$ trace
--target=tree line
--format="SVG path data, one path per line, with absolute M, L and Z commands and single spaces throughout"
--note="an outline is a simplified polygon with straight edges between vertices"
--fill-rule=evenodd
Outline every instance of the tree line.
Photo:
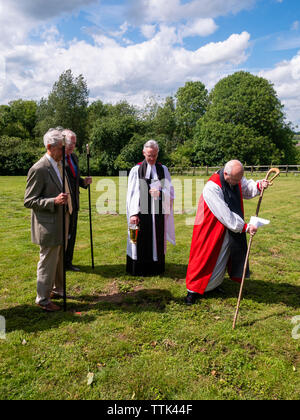
M 174 96 L 170 96 L 161 101 L 149 98 L 143 107 L 132 106 L 125 100 L 116 104 L 104 103 L 100 99 L 89 104 L 89 90 L 83 75 L 75 77 L 69 69 L 59 76 L 47 98 L 38 101 L 18 99 L 6 105 L 0 105 L 0 175 L 24 175 L 32 165 L 44 152 L 42 137 L 50 127 L 62 126 L 73 130 L 77 135 L 77 149 L 83 173 L 86 169 L 85 146 L 89 142 L 92 155 L 91 172 L 95 175 L 115 175 L 120 170 L 127 170 L 143 159 L 142 147 L 145 142 L 152 138 L 158 141 L 160 148 L 159 160 L 170 166 L 179 166 L 183 167 L 221 165 L 231 159 L 238 159 L 246 165 L 271 165 L 300 163 L 300 153 L 291 123 L 286 121 L 283 106 L 277 96 L 272 84 L 265 79 L 243 71 L 237 72 L 220 80 L 209 93 L 202 81 L 190 81 L 178 89 Z

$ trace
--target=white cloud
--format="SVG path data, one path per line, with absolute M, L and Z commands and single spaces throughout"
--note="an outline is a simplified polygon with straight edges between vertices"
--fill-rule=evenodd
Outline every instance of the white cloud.
M 76 75 L 82 73 L 87 80 L 92 97 L 99 97 L 109 103 L 114 98 L 121 99 L 125 97 L 135 99 L 145 96 L 145 92 L 164 95 L 173 93 L 188 80 L 195 80 L 210 81 L 212 71 L 215 76 L 219 72 L 228 70 L 245 60 L 250 37 L 248 33 L 236 34 L 221 42 L 208 44 L 195 51 L 190 51 L 182 47 L 178 47 L 178 36 L 175 28 L 162 25 L 156 35 L 151 39 L 135 45 L 123 46 L 113 39 L 103 35 L 94 35 L 95 45 L 91 45 L 84 41 L 75 41 L 66 46 L 60 39 L 49 38 L 43 44 L 27 45 L 18 45 L 7 57 L 7 86 L 14 83 L 14 95 L 24 98 L 39 99 L 43 96 L 47 96 L 53 84 L 61 73 L 70 67 Z M 2 101 L 13 97 L 3 97 L 7 91 L 3 89 Z M 54 27 L 51 32 L 55 33 Z
M 119 38 L 123 36 L 128 30 L 130 26 L 127 22 L 124 22 L 119 28 L 119 30 L 115 31 L 110 31 L 107 33 L 111 36 Z
M 196 19 L 190 21 L 185 25 L 181 25 L 179 29 L 179 36 L 182 38 L 197 36 L 202 36 L 202 37 L 210 35 L 215 32 L 218 28 L 213 19 Z
M 255 4 L 257 0 L 193 0 L 186 2 L 179 0 L 131 0 L 131 6 L 129 14 L 134 22 L 138 23 L 144 23 L 163 22 L 167 23 L 179 21 L 183 19 L 189 19 L 197 17 L 206 18 L 214 18 L 218 16 L 223 16 L 229 13 L 236 13 L 242 10 L 250 8 Z
M 237 70 L 246 59 L 249 50 L 250 36 L 247 32 L 233 34 L 221 42 L 209 43 L 193 51 L 187 48 L 182 42 L 186 37 L 211 35 L 217 28 L 214 18 L 230 13 L 236 13 L 255 4 L 255 0 L 195 0 L 188 1 L 172 0 L 132 0 L 130 12 L 125 19 L 125 6 L 122 5 L 123 21 L 118 23 L 117 29 L 99 32 L 99 26 L 92 36 L 95 44 L 75 40 L 67 44 L 55 25 L 58 21 L 49 19 L 62 13 L 73 12 L 82 6 L 96 4 L 99 0 L 56 0 L 52 1 L 32 0 L 0 0 L 0 102 L 5 103 L 16 98 L 31 99 L 39 99 L 43 96 L 47 96 L 53 84 L 62 72 L 70 67 L 75 75 L 82 74 L 86 78 L 92 99 L 99 98 L 106 102 L 115 102 L 124 98 L 134 104 L 142 105 L 147 97 L 171 95 L 188 80 L 201 80 L 209 90 L 219 79 Z M 300 122 L 300 52 L 290 60 L 282 62 L 269 71 L 261 71 L 260 75 L 272 81 L 285 108 L 289 120 Z M 128 45 L 129 41 L 123 37 L 136 23 L 146 41 Z M 277 43 L 277 47 L 283 48 L 299 46 L 299 40 L 294 31 L 294 36 Z M 29 34 L 38 36 L 35 41 L 30 41 Z M 298 28 L 298 20 L 292 25 L 295 32 Z M 111 8 L 111 16 L 115 13 L 115 9 Z
M 156 25 L 149 25 L 145 24 L 147 25 L 141 25 L 141 32 L 146 39 L 150 39 L 155 35 L 156 29 Z
M 290 60 L 285 60 L 274 67 L 276 68 L 266 71 L 261 71 L 259 75 L 266 78 L 273 83 L 279 98 L 284 105 L 286 114 L 288 120 L 300 125 L 300 55 L 300 51 Z
M 25 15 L 38 20 L 43 20 L 57 16 L 58 16 L 62 13 L 68 13 L 78 9 L 80 7 L 87 6 L 94 3 L 98 3 L 98 0 L 45 0 L 9 0 L 10 5 L 17 11 L 21 12 Z M 6 0 L 0 0 L 5 6 L 9 2 Z

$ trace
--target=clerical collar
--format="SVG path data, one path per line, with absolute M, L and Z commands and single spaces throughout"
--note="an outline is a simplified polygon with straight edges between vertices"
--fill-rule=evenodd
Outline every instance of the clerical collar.
M 151 164 L 147 163 L 147 168 L 146 172 L 145 179 L 150 179 L 151 177 L 151 170 L 152 172 L 152 179 L 156 180 L 158 179 L 157 170 L 156 172 L 156 167 L 155 163 L 154 165 L 149 165 Z

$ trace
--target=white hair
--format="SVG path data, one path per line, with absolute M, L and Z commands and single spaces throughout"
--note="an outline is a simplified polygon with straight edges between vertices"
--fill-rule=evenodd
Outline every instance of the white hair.
M 61 131 L 51 128 L 44 134 L 43 141 L 46 148 L 47 148 L 48 145 L 55 146 L 59 145 L 63 140 L 63 136 Z
M 244 170 L 243 166 L 241 162 L 237 160 L 232 160 L 228 162 L 227 162 L 224 168 L 224 172 L 225 172 L 229 175 L 231 174 L 233 167 L 240 165 L 242 171 L 244 171 Z
M 73 137 L 77 138 L 76 134 L 71 130 L 69 129 L 65 129 L 62 131 L 62 135 L 64 135 L 66 140 L 66 143 L 69 144 L 71 143 L 71 138 Z
M 158 143 L 154 140 L 151 139 L 145 143 L 143 148 L 144 152 L 146 148 L 158 149 L 156 150 L 159 151 L 159 147 Z

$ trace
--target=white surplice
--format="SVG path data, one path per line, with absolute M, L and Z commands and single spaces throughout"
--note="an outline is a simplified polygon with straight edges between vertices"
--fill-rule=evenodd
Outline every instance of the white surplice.
M 160 188 L 163 194 L 164 201 L 163 201 L 164 227 L 164 252 L 166 255 L 167 240 L 175 246 L 175 231 L 173 209 L 173 202 L 175 197 L 170 174 L 166 166 L 162 165 L 165 177 L 164 185 Z M 127 221 L 129 226 L 130 217 L 139 214 L 140 210 L 140 189 L 139 176 L 138 172 L 140 167 L 141 166 L 137 165 L 131 169 L 128 180 L 127 203 Z M 152 240 L 153 250 L 153 261 L 158 261 L 157 255 L 156 238 L 155 211 L 154 212 L 155 204 L 155 198 L 151 199 L 153 236 Z M 160 184 L 160 182 L 157 175 L 156 166 L 148 164 L 145 178 L 150 179 L 152 170 L 152 183 Z M 127 246 L 127 255 L 134 260 L 137 260 L 137 245 L 130 243 L 130 237 L 128 231 Z

